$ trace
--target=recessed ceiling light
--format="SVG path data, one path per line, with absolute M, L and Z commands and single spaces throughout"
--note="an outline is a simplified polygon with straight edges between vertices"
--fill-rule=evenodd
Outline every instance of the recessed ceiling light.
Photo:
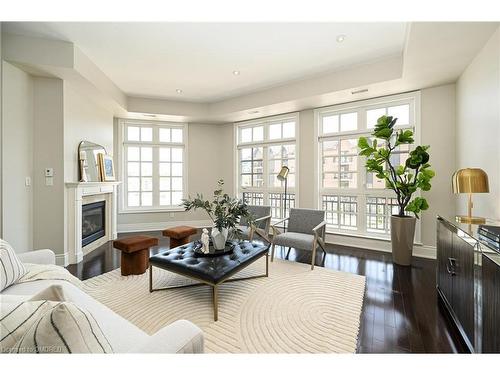
M 342 43 L 345 40 L 346 36 L 342 34 L 340 35 L 338 35 L 336 39 L 336 40 L 338 43 Z
M 233 73 L 233 75 L 240 75 L 240 71 L 239 70 L 235 70 L 231 73 Z
M 176 91 L 179 95 L 180 94 L 183 92 L 181 89 L 176 89 Z

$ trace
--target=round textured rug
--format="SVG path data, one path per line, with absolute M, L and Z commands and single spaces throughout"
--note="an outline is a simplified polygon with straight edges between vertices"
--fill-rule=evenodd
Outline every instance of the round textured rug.
M 226 283 L 219 287 L 219 321 L 213 322 L 211 286 L 204 286 L 149 292 L 149 273 L 137 276 L 121 276 L 119 269 L 84 281 L 86 292 L 149 334 L 153 334 L 163 327 L 179 319 L 186 319 L 196 324 L 204 331 L 206 353 L 355 353 L 365 286 L 365 277 L 318 267 L 311 271 L 309 265 L 277 259 L 270 264 L 269 277 Z M 189 284 L 195 281 L 160 269 L 153 268 L 154 287 Z M 265 258 L 261 258 L 234 277 L 243 277 L 265 273 Z

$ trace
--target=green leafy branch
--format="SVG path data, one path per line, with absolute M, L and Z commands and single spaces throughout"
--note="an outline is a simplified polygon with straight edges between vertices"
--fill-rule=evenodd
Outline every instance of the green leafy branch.
M 408 157 L 403 165 L 393 165 L 391 158 L 395 149 L 401 145 L 414 143 L 413 130 L 403 130 L 395 131 L 394 127 L 398 119 L 384 115 L 379 118 L 372 134 L 375 138 L 371 143 L 365 136 L 358 139 L 359 155 L 367 157 L 366 164 L 367 171 L 375 174 L 377 178 L 384 180 L 387 187 L 395 192 L 399 208 L 398 216 L 405 216 L 405 212 L 413 212 L 418 219 L 421 211 L 427 210 L 429 206 L 425 198 L 415 197 L 412 201 L 412 196 L 419 189 L 426 191 L 431 189 L 430 180 L 435 176 L 435 172 L 430 169 L 428 150 L 430 146 L 418 146 L 410 152 Z M 378 139 L 383 140 L 385 145 L 379 145 Z
M 224 181 L 221 179 L 217 181 L 218 187 L 214 192 L 212 200 L 205 200 L 202 194 L 197 194 L 195 198 L 182 199 L 182 204 L 186 212 L 187 211 L 201 209 L 205 211 L 214 223 L 214 225 L 220 232 L 224 228 L 233 229 L 236 233 L 240 233 L 242 231 L 237 227 L 241 217 L 245 217 L 250 223 L 253 219 L 249 211 L 246 203 L 242 200 L 230 197 L 229 195 L 223 192 Z

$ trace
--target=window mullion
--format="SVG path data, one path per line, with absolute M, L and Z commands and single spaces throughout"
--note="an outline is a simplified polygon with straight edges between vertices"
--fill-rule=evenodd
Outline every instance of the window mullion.
M 366 233 L 367 232 L 366 215 L 366 195 L 364 192 L 361 194 L 357 195 L 357 199 L 358 203 L 357 208 L 357 216 L 358 228 L 362 231 Z
M 128 146 L 124 144 L 124 151 L 123 155 L 124 165 L 123 171 L 124 187 L 123 192 L 124 190 L 124 198 L 123 200 L 125 204 L 125 207 L 129 208 L 128 189 Z
M 159 196 L 159 165 L 160 167 L 159 160 L 159 151 L 160 147 L 158 146 L 153 146 L 152 155 L 153 171 L 152 175 L 153 189 L 152 193 L 153 195 L 152 201 L 153 207 L 160 207 Z

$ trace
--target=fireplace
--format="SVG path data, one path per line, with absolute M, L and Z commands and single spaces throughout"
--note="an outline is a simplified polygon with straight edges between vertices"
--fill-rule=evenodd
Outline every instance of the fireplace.
M 100 238 L 105 236 L 105 209 L 106 201 L 100 201 L 95 203 L 83 204 L 82 207 L 82 247 L 83 247 L 95 241 Z

